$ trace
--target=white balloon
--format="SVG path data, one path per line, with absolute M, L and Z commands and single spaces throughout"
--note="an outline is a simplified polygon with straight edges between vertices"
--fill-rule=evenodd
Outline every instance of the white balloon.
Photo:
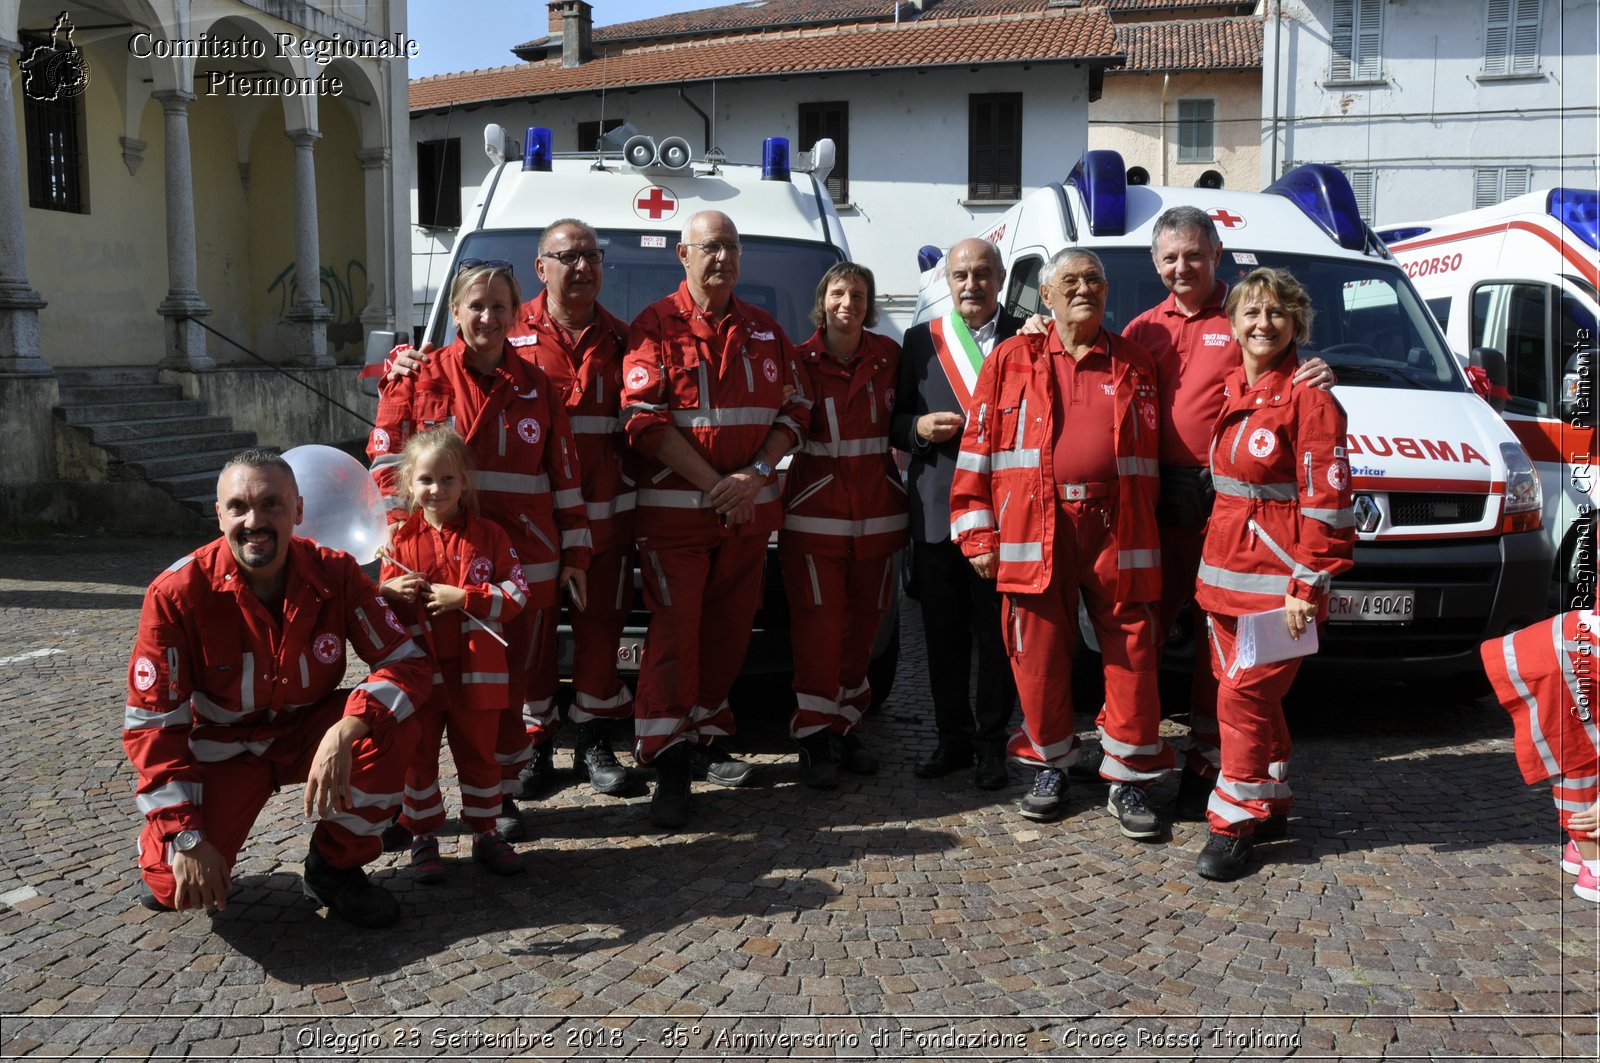
M 367 469 L 349 454 L 330 446 L 314 444 L 296 447 L 284 453 L 283 457 L 293 469 L 304 507 L 303 521 L 295 530 L 296 535 L 312 539 L 322 546 L 350 553 L 361 565 L 375 560 L 385 540 L 386 522 L 382 495 Z

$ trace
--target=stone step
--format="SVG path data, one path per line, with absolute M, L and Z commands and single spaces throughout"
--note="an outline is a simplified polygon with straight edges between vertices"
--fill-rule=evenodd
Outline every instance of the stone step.
M 201 512 L 212 512 L 212 504 L 216 499 L 216 485 L 222 462 L 218 462 L 213 468 L 203 471 L 191 472 L 150 480 L 186 504 L 204 502 Z
M 153 459 L 175 455 L 211 451 L 221 451 L 233 455 L 253 445 L 256 441 L 255 433 L 234 431 L 213 431 L 201 433 L 147 437 L 120 442 L 94 440 L 116 459 L 130 464 L 143 464 Z M 186 428 L 193 423 L 182 419 L 173 423 Z
M 136 465 L 144 474 L 147 479 L 157 482 L 171 482 L 174 478 L 195 474 L 208 474 L 213 483 L 221 469 L 238 451 L 229 449 L 183 453 L 130 463 Z
M 160 368 L 152 366 L 113 366 L 109 367 L 87 367 L 59 368 L 55 370 L 58 388 L 127 385 L 131 386 L 154 385 L 160 383 Z
M 70 386 L 62 385 L 58 383 L 58 403 L 61 407 L 179 400 L 184 397 L 181 388 L 175 384 L 149 384 Z
M 116 421 L 146 420 L 158 418 L 192 418 L 207 413 L 204 403 L 194 400 L 121 403 L 104 403 L 91 405 L 59 407 L 69 425 L 85 425 Z
M 232 428 L 229 418 L 221 416 L 198 416 L 193 417 L 163 418 L 109 422 L 78 426 L 97 445 L 161 438 L 172 438 L 199 433 L 228 433 Z

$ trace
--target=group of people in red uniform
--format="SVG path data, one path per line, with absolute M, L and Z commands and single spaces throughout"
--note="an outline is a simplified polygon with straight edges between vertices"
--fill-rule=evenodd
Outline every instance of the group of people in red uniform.
M 953 312 L 908 332 L 906 351 L 874 332 L 875 279 L 864 266 L 840 262 L 818 283 L 811 338 L 795 347 L 770 315 L 738 298 L 740 234 L 722 212 L 694 214 L 677 245 L 685 281 L 625 327 L 599 303 L 604 251 L 593 228 L 570 218 L 545 230 L 534 268 L 545 290 L 525 304 L 511 262 L 462 262 L 449 298 L 458 336 L 446 348 L 393 351 L 368 452 L 394 526 L 378 592 L 348 557 L 292 537 L 300 506 L 291 468 L 269 451 L 241 454 L 219 479 L 220 540 L 180 561 L 150 586 L 130 671 L 124 743 L 140 775 L 141 869 L 152 908 L 223 907 L 236 854 L 266 798 L 281 783 L 307 780 L 306 811 L 321 815 L 306 864 L 305 891 L 359 926 L 392 924 L 398 905 L 360 870 L 383 848 L 409 847 L 416 881 L 441 881 L 439 749 L 449 737 L 474 857 L 498 874 L 520 873 L 518 797 L 535 798 L 549 785 L 556 718 L 555 627 L 564 593 L 574 635 L 574 766 L 599 793 L 627 794 L 634 781 L 610 747 L 609 724 L 632 719 L 634 762 L 657 773 L 649 816 L 666 830 L 690 823 L 693 778 L 740 787 L 753 771 L 721 745 L 736 727 L 727 697 L 749 641 L 769 536 L 775 532 L 794 633 L 795 737 L 802 783 L 822 790 L 879 765 L 857 736 L 871 693 L 866 673 L 874 635 L 899 589 L 895 557 L 910 543 L 914 592 L 923 600 L 939 745 L 915 773 L 931 779 L 971 765 L 980 788 L 1005 786 L 1007 759 L 1037 772 L 1020 814 L 1047 822 L 1065 811 L 1069 767 L 1110 783 L 1106 808 L 1129 838 L 1162 835 L 1145 789 L 1179 765 L 1161 730 L 1155 676 L 1165 634 L 1184 608 L 1203 610 L 1207 652 L 1195 672 L 1190 738 L 1173 813 L 1210 822 L 1198 872 L 1222 881 L 1243 875 L 1254 843 L 1287 832 L 1290 743 L 1281 703 L 1302 658 L 1256 662 L 1241 654 L 1241 623 L 1280 623 L 1298 640 L 1318 618 L 1332 577 L 1349 566 L 1353 536 L 1344 420 L 1325 364 L 1298 360 L 1313 314 L 1304 289 L 1286 272 L 1260 268 L 1230 287 L 1217 279 L 1221 242 L 1204 212 L 1180 207 L 1158 218 L 1151 255 L 1171 295 L 1116 335 L 1104 327 L 1108 277 L 1094 252 L 1072 247 L 1053 256 L 1039 282 L 1049 319 L 1022 326 L 997 306 L 1006 273 L 993 244 L 963 240 L 947 260 Z M 1081 766 L 1070 675 L 1082 601 L 1106 667 L 1096 763 Z M 631 600 L 635 550 L 651 621 L 636 691 L 618 677 L 615 653 Z M 375 670 L 355 691 L 336 691 L 347 637 Z M 1555 768 L 1581 831 L 1594 785 Z M 1593 845 L 1575 833 L 1571 856 L 1594 889 Z M 980 660 L 976 713 L 965 702 L 972 643 Z M 1541 710 L 1528 709 L 1519 728 L 1549 726 Z M 902 481 L 891 448 L 909 453 L 911 475 Z M 1007 736 L 1015 696 L 1023 725 Z M 781 487 L 773 466 L 794 455 Z

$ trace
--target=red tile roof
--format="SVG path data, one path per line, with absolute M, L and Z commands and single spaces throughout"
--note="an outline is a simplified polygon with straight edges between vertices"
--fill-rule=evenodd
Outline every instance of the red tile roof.
M 1117 72 L 1160 72 L 1186 70 L 1223 70 L 1260 69 L 1262 65 L 1263 23 L 1260 18 L 1200 19 L 1159 22 L 1119 24 L 1116 29 L 1118 40 L 1126 53 L 1127 63 Z
M 1106 67 L 1122 61 L 1113 25 L 1101 7 L 1028 16 L 1011 15 L 880 24 L 859 24 L 729 37 L 637 48 L 592 60 L 574 68 L 561 68 L 558 59 L 481 71 L 442 75 L 410 82 L 410 109 L 423 110 L 463 103 L 547 95 L 602 88 L 636 87 L 690 81 L 780 76 L 792 74 L 1030 62 L 1091 61 Z M 1011 2 L 1015 0 L 958 0 L 964 3 Z

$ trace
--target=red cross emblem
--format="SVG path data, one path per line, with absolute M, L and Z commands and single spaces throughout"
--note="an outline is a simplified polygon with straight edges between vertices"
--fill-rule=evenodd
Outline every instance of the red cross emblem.
M 1244 218 L 1225 209 L 1216 209 L 1208 212 L 1209 216 L 1219 225 L 1227 229 L 1232 229 L 1245 227 L 1246 223 Z
M 669 191 L 660 186 L 651 185 L 635 200 L 634 209 L 636 214 L 654 221 L 672 217 L 678 209 L 678 201 Z

